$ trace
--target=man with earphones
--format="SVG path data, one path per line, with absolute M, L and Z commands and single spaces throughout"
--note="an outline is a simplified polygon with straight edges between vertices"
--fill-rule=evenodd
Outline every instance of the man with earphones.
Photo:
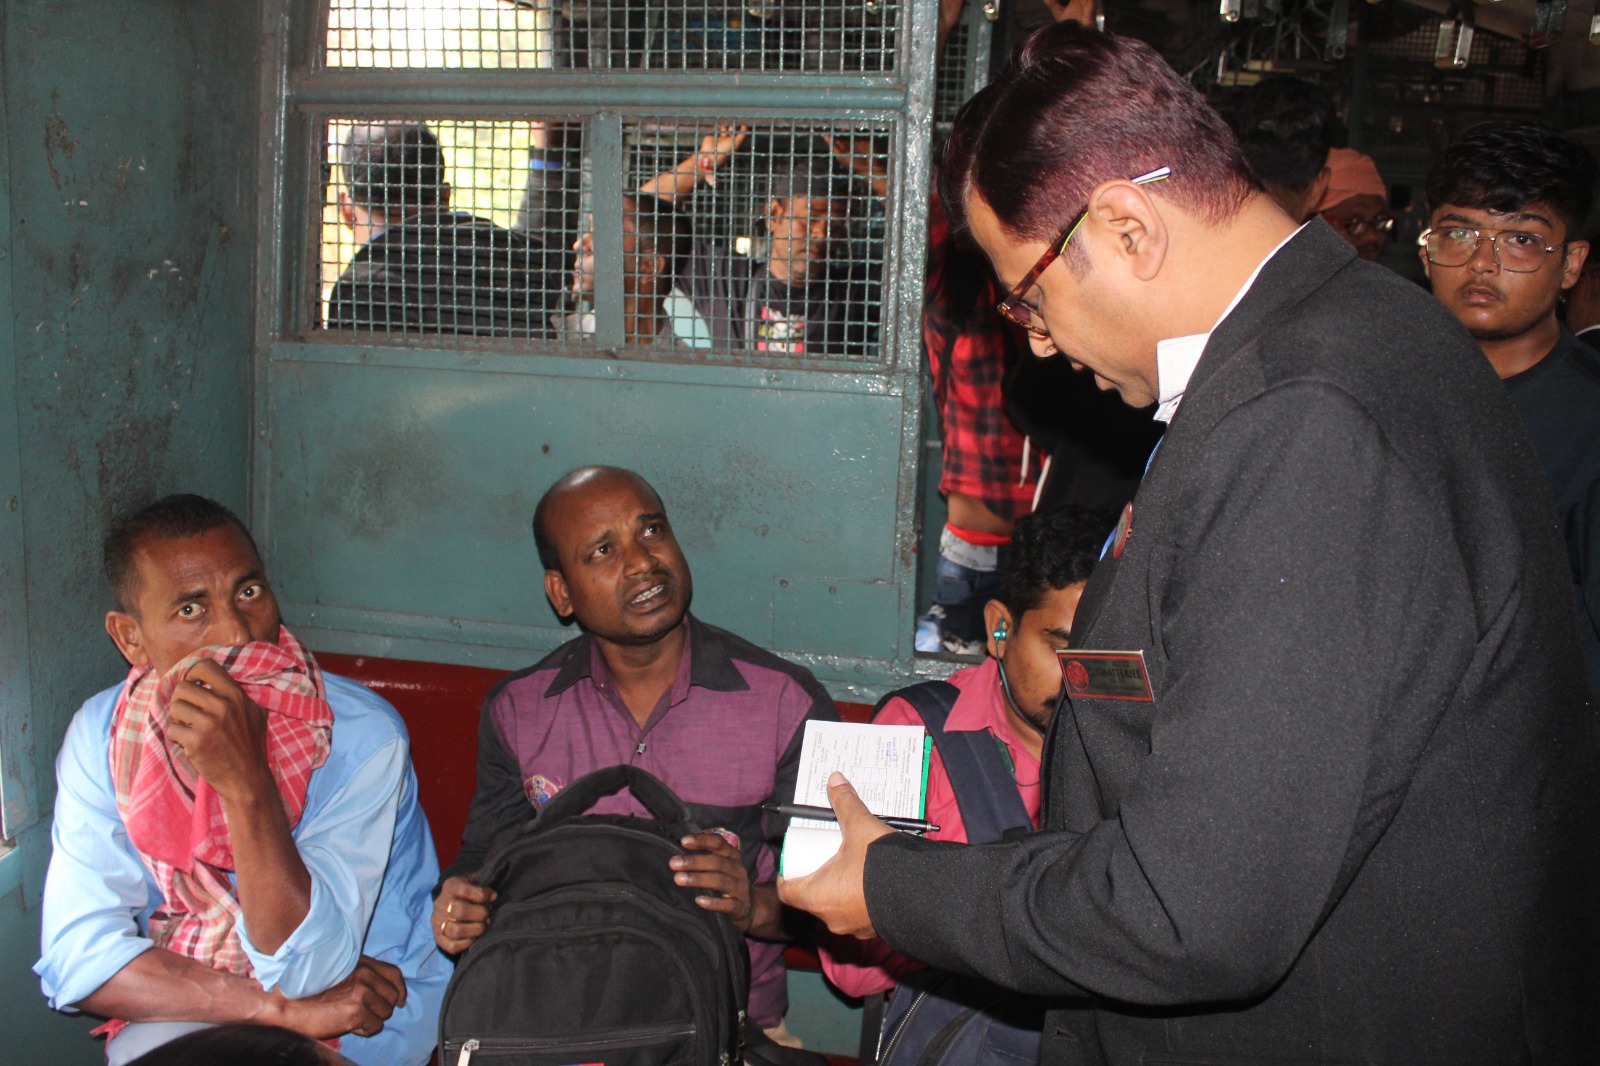
M 1000 839 L 1008 832 L 1037 829 L 1040 807 L 1040 756 L 1063 684 L 1058 652 L 1067 649 L 1078 602 L 1114 516 L 1076 505 L 1023 516 L 1015 525 L 1011 547 L 1000 568 L 998 595 L 983 607 L 988 656 L 982 664 L 961 669 L 944 682 L 926 682 L 888 695 L 873 719 L 880 724 L 927 726 L 935 742 L 928 769 L 926 818 L 939 827 L 927 839 L 979 844 Z M 824 973 L 844 994 L 866 998 L 903 984 L 920 985 L 920 965 L 896 953 L 883 942 L 824 934 L 818 948 Z M 976 782 L 982 795 L 970 794 Z

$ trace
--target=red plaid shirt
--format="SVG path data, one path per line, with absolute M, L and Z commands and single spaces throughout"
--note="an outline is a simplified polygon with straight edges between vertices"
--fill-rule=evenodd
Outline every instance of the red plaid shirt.
M 937 194 L 930 203 L 928 264 L 923 321 L 925 346 L 943 428 L 943 468 L 940 483 L 941 493 L 957 492 L 977 499 L 1008 523 L 1030 511 L 1038 475 L 1037 464 L 1025 460 L 1025 439 L 1004 413 L 1001 384 L 1006 371 L 1017 359 L 1031 357 L 1025 332 L 994 310 L 1001 295 L 991 269 L 981 256 L 962 255 L 952 247 L 949 222 Z M 982 270 L 981 280 L 970 272 Z

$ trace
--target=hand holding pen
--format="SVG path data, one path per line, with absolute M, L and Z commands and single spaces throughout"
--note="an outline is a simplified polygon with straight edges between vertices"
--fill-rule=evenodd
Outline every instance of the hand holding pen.
M 833 809 L 829 807 L 795 804 L 770 804 L 763 804 L 763 809 L 781 816 L 829 821 L 837 821 L 837 817 Z M 885 824 L 898 830 L 920 834 L 939 831 L 941 827 L 925 820 L 899 817 L 881 816 L 873 815 Z

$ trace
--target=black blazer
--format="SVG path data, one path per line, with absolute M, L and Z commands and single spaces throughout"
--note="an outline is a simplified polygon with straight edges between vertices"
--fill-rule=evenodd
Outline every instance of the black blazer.
M 1143 649 L 1155 702 L 1073 699 L 1058 717 L 1048 743 L 1045 831 L 1017 843 L 961 848 L 891 834 L 868 850 L 866 897 L 878 931 L 896 950 L 934 965 L 978 973 L 1019 990 L 1064 997 L 1047 1030 L 1044 1062 L 1143 1064 L 1381 1063 L 1402 1066 L 1600 1062 L 1592 1037 L 1597 769 L 1600 765 L 1566 568 L 1550 498 L 1528 441 L 1487 361 L 1455 320 L 1423 291 L 1365 262 L 1322 224 L 1312 223 L 1270 260 L 1243 301 L 1214 332 L 1133 505 L 1132 531 L 1120 560 L 1104 559 L 1084 597 L 1074 632 L 1082 649 Z

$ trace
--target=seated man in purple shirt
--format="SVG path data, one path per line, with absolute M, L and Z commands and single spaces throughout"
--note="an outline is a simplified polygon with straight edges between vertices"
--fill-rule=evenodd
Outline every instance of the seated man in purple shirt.
M 649 771 L 675 790 L 710 832 L 683 840 L 692 854 L 672 859 L 678 883 L 705 890 L 699 905 L 726 914 L 749 939 L 751 962 L 749 1017 L 781 1043 L 792 1040 L 781 1028 L 788 1001 L 782 957 L 783 911 L 776 895 L 774 846 L 783 828 L 764 821 L 761 804 L 792 799 L 805 720 L 838 718 L 832 700 L 809 672 L 689 615 L 692 579 L 656 492 L 636 473 L 611 467 L 587 467 L 569 473 L 548 490 L 536 508 L 533 525 L 547 596 L 559 616 L 576 620 L 583 632 L 535 665 L 500 682 L 485 700 L 480 722 L 477 785 L 459 855 L 445 873 L 432 917 L 435 940 L 446 952 L 460 953 L 485 931 L 495 893 L 472 882 L 496 832 L 522 822 L 568 783 L 592 770 L 628 763 Z M 596 813 L 645 814 L 625 793 L 596 804 Z

